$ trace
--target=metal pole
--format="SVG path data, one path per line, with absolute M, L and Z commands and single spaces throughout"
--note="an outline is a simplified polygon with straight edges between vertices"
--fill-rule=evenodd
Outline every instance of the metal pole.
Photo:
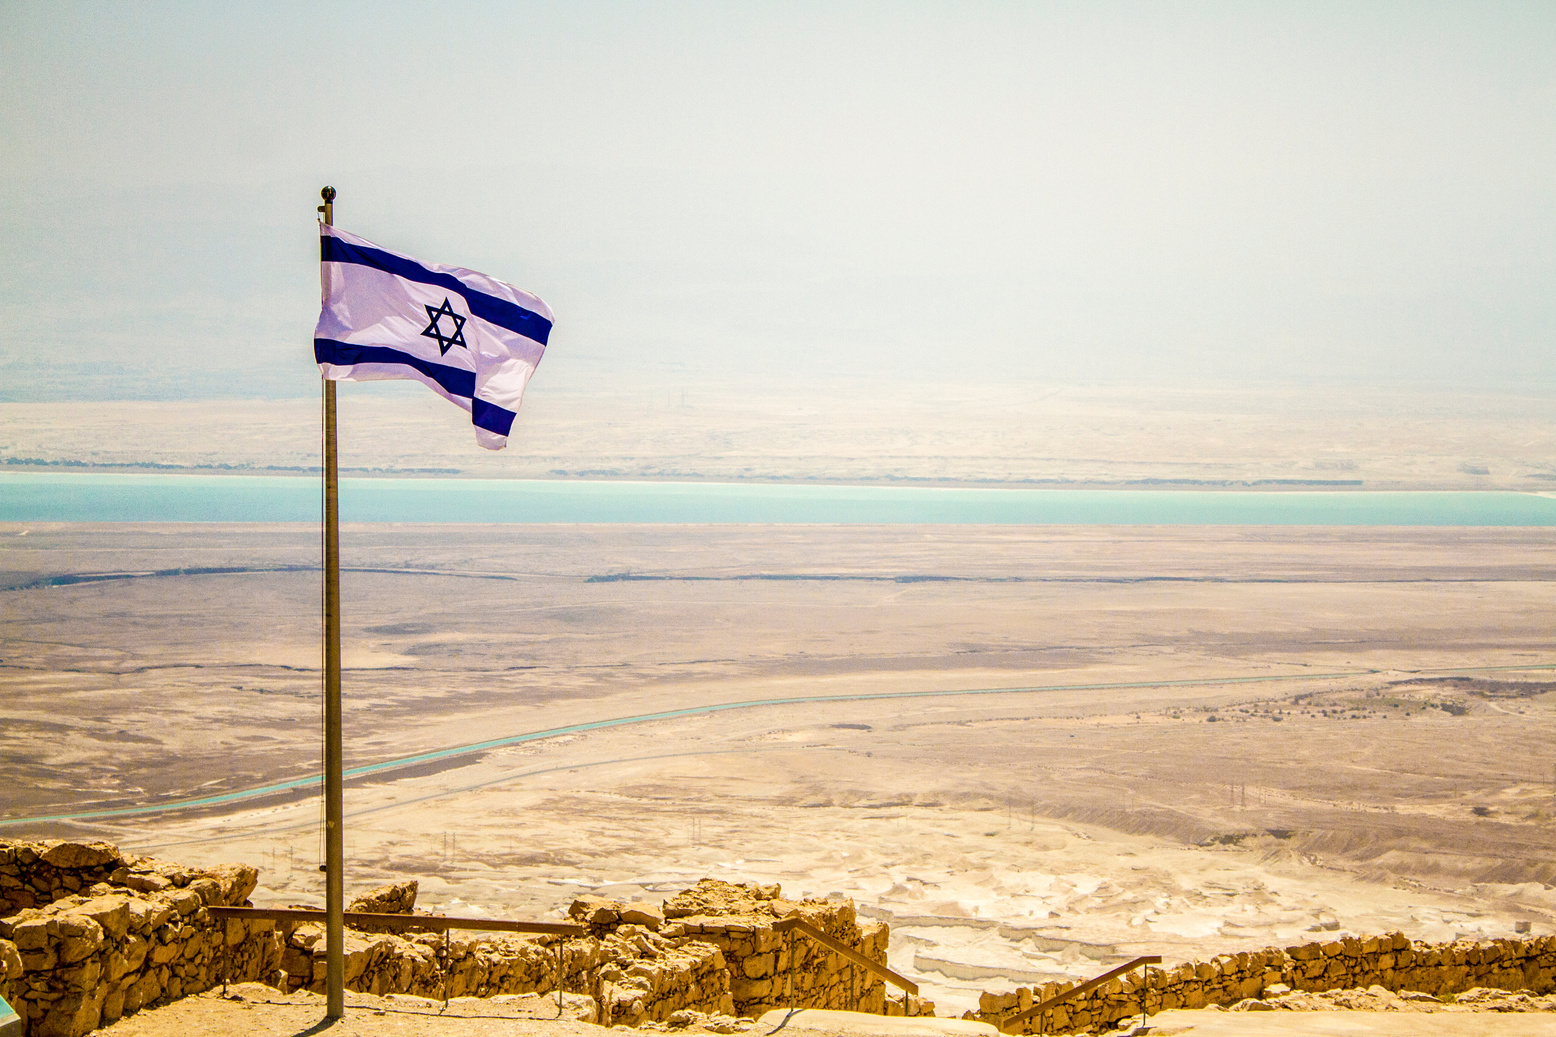
M 790 1012 L 794 1011 L 795 1005 L 795 944 L 794 933 L 792 929 L 788 931 L 788 949 L 787 992 Z
M 1144 982 L 1141 995 L 1141 1002 L 1142 1014 L 1141 1029 L 1145 1030 L 1148 1024 L 1148 1000 L 1151 976 L 1151 968 L 1147 964 L 1144 968 Z
M 344 895 L 343 800 L 342 757 L 338 483 L 335 382 L 326 378 L 323 383 L 324 464 L 324 590 L 323 613 L 324 637 L 324 744 L 326 855 L 326 965 L 327 1018 L 340 1019 L 344 1011 Z M 323 223 L 332 226 L 335 188 L 327 186 L 321 190 Z

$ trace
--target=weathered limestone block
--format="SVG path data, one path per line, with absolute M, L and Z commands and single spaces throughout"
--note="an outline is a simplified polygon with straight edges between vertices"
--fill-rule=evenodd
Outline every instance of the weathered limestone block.
M 387 951 L 386 944 L 379 939 L 369 939 L 346 930 L 343 951 L 343 960 L 345 983 L 350 988 L 359 979 L 375 958 L 381 958 Z M 321 945 L 327 953 L 327 942 Z
M 185 889 L 176 890 L 165 894 L 167 901 L 180 916 L 192 915 L 204 906 L 204 902 L 198 893 Z
M 106 865 L 118 866 L 121 860 L 118 848 L 105 842 L 81 843 L 62 841 L 48 845 L 39 855 L 39 859 L 63 871 L 77 871 L 100 868 Z
M 63 915 L 57 919 L 59 943 L 58 948 L 59 960 L 63 965 L 79 962 L 94 954 L 103 947 L 106 939 L 103 928 L 94 919 L 81 915 Z
M 774 986 L 771 979 L 751 979 L 743 977 L 737 977 L 732 980 L 730 992 L 737 1005 L 744 1003 L 763 1002 L 772 997 Z
M 594 927 L 607 927 L 621 922 L 621 913 L 626 907 L 621 902 L 593 895 L 585 895 L 576 899 L 569 909 L 569 914 L 576 922 Z
M 1010 1013 L 1016 1010 L 1018 1005 L 1018 996 L 1014 993 L 997 993 L 985 991 L 980 994 L 979 1007 L 979 1014 L 983 1016 L 996 1016 Z
M 419 885 L 416 879 L 378 887 L 363 894 L 352 901 L 345 910 L 353 912 L 397 914 L 410 914 L 414 911 Z
M 103 1003 L 101 1018 L 101 1023 L 105 1025 L 112 1023 L 123 1016 L 127 995 L 131 984 L 127 982 L 116 982 L 109 986 Z
M 183 947 L 178 940 L 176 930 L 170 931 L 166 927 L 158 932 L 158 939 L 154 940 L 151 944 L 148 956 L 148 964 L 154 966 L 166 965 L 181 955 Z
M 111 944 L 104 960 L 105 976 L 108 981 L 116 983 L 131 971 L 130 959 L 124 951 L 123 944 Z
M 80 1037 L 96 1028 L 100 1021 L 103 1002 L 107 992 L 101 988 L 89 991 L 78 991 L 66 995 L 52 1004 L 46 1014 L 28 1029 L 32 1037 Z
M 258 869 L 250 865 L 238 863 L 229 863 L 208 869 L 203 873 L 216 883 L 219 891 L 218 898 L 212 906 L 243 906 L 257 886 L 259 874 Z
M 147 935 L 163 926 L 177 917 L 177 913 L 171 905 L 162 899 L 145 899 L 138 897 L 131 897 L 126 900 L 130 928 L 137 933 Z
M 58 938 L 58 924 L 57 919 L 46 917 L 31 917 L 8 926 L 12 940 L 21 952 L 38 951 L 48 946 L 52 938 Z
M 777 967 L 778 959 L 776 952 L 770 952 L 765 954 L 754 954 L 744 959 L 741 966 L 744 976 L 753 979 L 760 979 L 771 976 Z
M 15 943 L 9 940 L 0 939 L 0 978 L 8 983 L 19 979 L 24 971 L 21 958 Z
M 223 895 L 221 886 L 213 879 L 206 877 L 191 879 L 185 891 L 197 898 L 198 906 L 217 906 L 223 904 Z
M 188 960 L 192 960 L 209 955 L 209 949 L 204 942 L 205 936 L 203 932 L 197 930 L 188 934 L 180 933 L 182 948 L 181 958 Z
M 54 944 L 35 951 L 21 951 L 20 955 L 23 963 L 24 973 L 38 974 L 52 971 L 59 963 L 58 948 Z
M 57 985 L 67 990 L 91 990 L 97 987 L 103 975 L 102 963 L 94 958 L 73 966 L 57 969 L 52 978 Z
M 172 888 L 172 883 L 162 876 L 152 873 L 130 873 L 126 871 L 122 881 L 122 885 L 137 892 L 148 893 L 160 892 Z
M 74 909 L 75 913 L 91 918 L 100 926 L 107 939 L 115 941 L 122 940 L 128 931 L 130 923 L 130 911 L 128 898 L 121 895 L 98 896 L 81 904 Z
M 885 1014 L 891 1016 L 920 1017 L 933 1017 L 935 1013 L 935 1006 L 933 1002 L 918 996 L 905 993 L 899 996 L 893 996 L 887 999 L 885 1006 Z
M 710 878 L 701 880 L 692 888 L 677 894 L 663 904 L 663 913 L 666 920 L 694 916 L 721 916 L 766 913 L 771 916 L 771 904 L 779 898 L 781 890 L 778 885 L 738 884 Z
M 621 923 L 640 925 L 652 930 L 657 931 L 664 927 L 665 917 L 661 909 L 650 903 L 643 901 L 639 901 L 625 905 L 619 913 Z

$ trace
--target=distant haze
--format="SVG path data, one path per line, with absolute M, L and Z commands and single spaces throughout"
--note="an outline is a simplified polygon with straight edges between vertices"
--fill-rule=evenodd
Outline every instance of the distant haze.
M 484 270 L 542 295 L 558 322 L 535 388 L 823 379 L 874 387 L 906 382 L 1286 382 L 1324 386 L 1556 387 L 1556 5 L 1536 3 L 978 4 L 38 4 L 0 4 L 0 399 L 294 397 L 316 392 L 309 342 L 318 296 L 313 211 L 321 184 L 339 187 L 338 223 L 395 250 Z

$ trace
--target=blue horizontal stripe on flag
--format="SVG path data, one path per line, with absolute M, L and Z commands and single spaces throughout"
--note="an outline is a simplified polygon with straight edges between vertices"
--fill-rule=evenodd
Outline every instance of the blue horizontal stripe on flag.
M 509 301 L 492 296 L 473 288 L 451 275 L 432 271 L 414 261 L 377 249 L 360 247 L 331 236 L 321 236 L 321 261 L 327 262 L 351 263 L 382 270 L 407 280 L 438 286 L 461 295 L 469 306 L 471 314 L 486 322 L 506 328 L 543 345 L 547 344 L 552 323 L 541 315 Z
M 392 348 L 354 344 L 328 339 L 314 338 L 316 362 L 344 366 L 366 363 L 399 365 L 413 369 L 428 377 L 451 394 L 465 398 L 473 398 L 475 390 L 475 374 L 471 371 L 439 365 Z
M 509 434 L 516 415 L 511 411 L 479 399 L 472 399 L 472 423 L 478 427 L 505 436 Z

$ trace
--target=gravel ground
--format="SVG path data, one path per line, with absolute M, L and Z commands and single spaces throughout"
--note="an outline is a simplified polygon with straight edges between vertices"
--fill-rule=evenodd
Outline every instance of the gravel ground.
M 324 997 L 304 991 L 289 995 L 256 983 L 229 986 L 227 997 L 215 990 L 130 1016 L 96 1032 L 119 1037 L 219 1037 L 297 1037 L 328 1032 L 331 1037 L 382 1035 L 449 1035 L 476 1037 L 521 1033 L 547 1037 L 580 1037 L 598 1034 L 600 1028 L 574 1018 L 558 1019 L 555 999 L 532 996 L 487 999 L 459 998 L 447 1003 L 397 995 L 382 997 L 348 992 L 345 1017 L 332 1025 L 326 1022 Z M 569 1014 L 579 1014 L 590 1001 L 569 998 Z
M 1150 1018 L 1150 1037 L 1358 1037 L 1547 1037 L 1556 1030 L 1549 1015 L 1482 1012 L 1422 1014 L 1380 1011 L 1310 1012 L 1291 1011 L 1248 1013 L 1200 1011 L 1173 1011 Z
M 591 1011 L 587 998 L 568 998 L 568 1018 L 556 1019 L 556 1002 L 549 997 L 459 998 L 447 1003 L 394 995 L 385 997 L 348 993 L 346 1016 L 332 1025 L 325 1022 L 323 997 L 307 992 L 285 995 L 257 983 L 232 986 L 225 997 L 217 990 L 136 1014 L 98 1032 L 115 1037 L 301 1037 L 327 1033 L 332 1037 L 399 1035 L 466 1037 L 522 1034 L 537 1037 L 598 1037 L 599 1028 L 576 1017 Z M 1151 1017 L 1149 1034 L 1165 1037 L 1418 1037 L 1542 1037 L 1556 1031 L 1551 1015 L 1522 1003 L 1488 1004 L 1443 1006 L 1434 1011 L 1360 1010 L 1296 1011 L 1174 1011 Z M 921 1032 L 928 1020 L 890 1020 L 877 1016 L 858 1016 L 857 1024 L 842 1012 L 804 1012 L 778 1026 L 771 1015 L 758 1022 L 698 1018 L 686 1027 L 650 1026 L 643 1030 L 694 1035 L 744 1033 L 757 1037 L 880 1037 L 887 1033 Z M 967 1024 L 938 1020 L 946 1030 Z

